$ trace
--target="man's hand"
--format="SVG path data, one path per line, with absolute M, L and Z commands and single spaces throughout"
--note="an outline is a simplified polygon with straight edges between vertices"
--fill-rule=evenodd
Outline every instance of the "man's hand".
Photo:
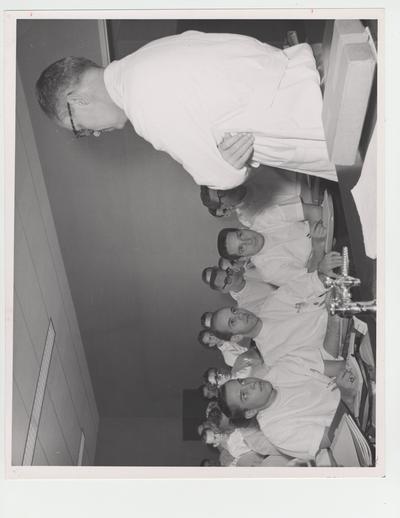
M 332 271 L 342 265 L 342 256 L 337 252 L 332 251 L 325 255 L 319 264 L 318 268 L 318 272 L 319 272 L 330 277 L 336 278 L 339 276 Z
M 238 133 L 233 135 L 229 133 L 225 133 L 222 141 L 217 146 L 224 160 L 237 169 L 241 169 L 246 166 L 249 159 L 251 158 L 253 151 L 254 136 L 249 133 Z
M 310 236 L 314 242 L 322 242 L 326 239 L 327 231 L 323 224 L 322 220 L 314 222 L 313 222 L 310 228 Z

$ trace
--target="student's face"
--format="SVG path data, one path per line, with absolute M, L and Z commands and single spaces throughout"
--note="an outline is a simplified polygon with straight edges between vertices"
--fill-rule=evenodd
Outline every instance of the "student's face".
M 227 382 L 225 386 L 226 394 L 226 403 L 231 410 L 239 410 L 243 412 L 254 410 L 260 410 L 266 406 L 271 396 L 273 389 L 272 385 L 267 381 L 256 378 L 244 378 L 246 379 L 231 380 Z
M 210 385 L 218 387 L 222 386 L 226 382 L 231 379 L 231 375 L 229 371 L 222 368 L 218 369 L 211 369 L 208 374 L 208 380 L 210 384 Z
M 225 293 L 233 289 L 242 282 L 243 277 L 241 272 L 229 268 L 225 270 L 223 269 L 219 269 L 216 274 L 214 282 L 218 290 Z
M 222 198 L 222 205 L 228 208 L 231 207 L 236 207 L 243 199 L 247 191 L 246 187 L 242 185 L 236 188 L 223 191 L 219 191 L 220 198 Z
M 226 190 L 218 190 L 210 189 L 209 191 L 210 199 L 217 205 L 220 207 L 216 210 L 218 216 L 224 216 L 229 215 L 234 208 L 242 201 L 246 193 L 246 187 L 242 186 L 234 189 Z
M 210 385 L 214 387 L 217 387 L 217 374 L 216 369 L 210 369 L 208 373 L 208 375 L 207 379 Z
M 204 344 L 209 346 L 211 348 L 216 346 L 221 340 L 211 333 L 207 332 L 205 333 L 204 334 L 202 340 Z
M 232 307 L 225 308 L 222 308 L 214 313 L 212 324 L 215 331 L 222 333 L 233 334 L 231 335 L 239 334 L 249 336 L 253 336 L 259 326 L 260 327 L 261 323 L 260 319 L 252 313 L 242 308 Z
M 226 248 L 229 254 L 244 257 L 249 257 L 258 253 L 264 245 L 264 238 L 262 235 L 255 231 L 247 229 L 238 229 L 228 233 L 226 237 Z
M 221 438 L 219 434 L 210 429 L 207 429 L 204 434 L 203 438 L 206 444 L 210 445 L 215 446 L 219 444 Z

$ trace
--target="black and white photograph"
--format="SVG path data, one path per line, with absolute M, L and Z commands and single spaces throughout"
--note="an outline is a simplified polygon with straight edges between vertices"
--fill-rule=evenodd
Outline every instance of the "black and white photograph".
M 382 339 L 379 329 L 382 291 L 380 259 L 383 164 L 381 158 L 383 117 L 380 106 L 382 12 L 366 17 L 361 9 L 358 16 L 246 17 L 245 13 L 221 16 L 147 16 L 131 13 L 94 18 L 74 12 L 70 17 L 15 15 L 14 73 L 8 93 L 15 110 L 12 144 L 7 151 L 12 170 L 8 175 L 8 270 L 6 366 L 8 370 L 8 475 L 12 477 L 28 473 L 18 469 L 55 468 L 184 468 L 197 477 L 316 476 L 326 468 L 334 476 L 380 474 L 383 463 Z

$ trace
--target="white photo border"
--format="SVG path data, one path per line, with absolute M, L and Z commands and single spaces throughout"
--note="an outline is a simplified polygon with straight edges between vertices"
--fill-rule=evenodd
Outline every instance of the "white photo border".
M 383 278 L 384 244 L 383 220 L 384 166 L 384 130 L 383 125 L 384 103 L 383 93 L 384 61 L 381 57 L 385 55 L 384 40 L 384 9 L 262 9 L 154 10 L 125 10 L 127 11 L 38 11 L 22 12 L 10 11 L 5 13 L 5 93 L 7 97 L 5 116 L 6 183 L 5 198 L 5 227 L 6 259 L 5 263 L 6 275 L 5 279 L 6 297 L 5 301 L 6 327 L 5 426 L 6 451 L 5 460 L 6 474 L 7 478 L 24 479 L 58 478 L 65 479 L 101 479 L 208 478 L 212 479 L 229 478 L 262 478 L 377 477 L 384 475 L 384 376 L 383 371 L 384 339 L 383 319 L 384 303 Z M 379 345 L 377 353 L 377 423 L 376 466 L 369 468 L 315 468 L 311 469 L 299 468 L 243 468 L 167 467 L 61 467 L 11 466 L 11 410 L 12 364 L 13 258 L 15 134 L 15 81 L 16 59 L 16 22 L 20 19 L 100 19 L 143 18 L 178 19 L 183 17 L 197 19 L 240 18 L 312 19 L 369 18 L 378 20 L 378 144 L 378 229 L 378 294 L 379 312 L 377 320 L 377 341 Z

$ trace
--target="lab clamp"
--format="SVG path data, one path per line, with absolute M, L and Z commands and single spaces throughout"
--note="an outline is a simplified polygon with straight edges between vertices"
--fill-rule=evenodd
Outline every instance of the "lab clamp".
M 331 290 L 331 299 L 329 305 L 329 310 L 332 315 L 349 316 L 361 313 L 376 313 L 376 300 L 366 301 L 352 301 L 350 288 L 361 285 L 360 279 L 348 275 L 349 265 L 349 256 L 347 247 L 343 247 L 342 252 L 342 259 L 343 259 L 340 276 L 336 278 L 327 277 L 324 284 L 327 288 Z

